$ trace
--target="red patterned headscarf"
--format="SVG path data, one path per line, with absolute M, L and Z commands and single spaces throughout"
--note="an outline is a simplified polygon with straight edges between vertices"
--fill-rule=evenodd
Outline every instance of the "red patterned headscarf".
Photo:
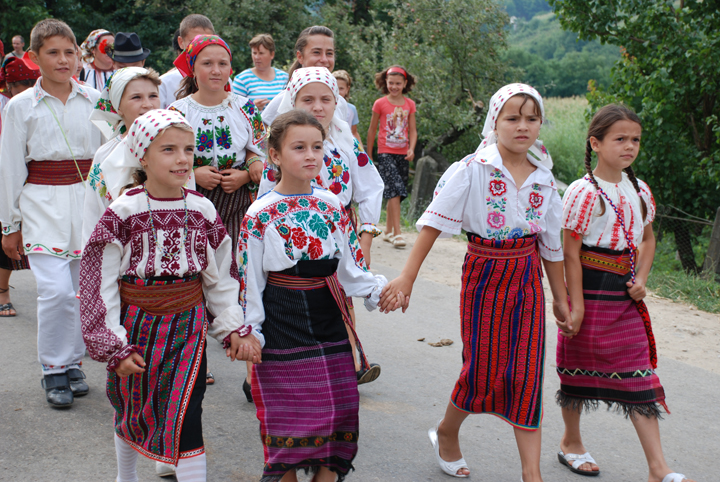
M 232 53 L 228 45 L 223 39 L 216 35 L 198 35 L 193 40 L 181 54 L 177 58 L 174 62 L 175 65 L 184 77 L 194 77 L 193 68 L 198 54 L 206 47 L 213 45 L 218 45 L 224 48 L 228 53 L 232 61 Z M 229 83 L 225 86 L 225 90 L 229 92 L 231 90 Z
M 24 80 L 35 80 L 40 77 L 40 73 L 39 69 L 35 69 L 36 65 L 28 65 L 23 59 L 15 57 L 11 57 L 3 62 L 2 68 L 0 68 L 0 90 L 4 90 L 7 83 L 12 83 Z

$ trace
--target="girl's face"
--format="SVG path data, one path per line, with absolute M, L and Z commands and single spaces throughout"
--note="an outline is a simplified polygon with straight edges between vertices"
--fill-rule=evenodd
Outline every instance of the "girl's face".
M 331 88 L 321 82 L 313 82 L 301 88 L 296 97 L 295 102 L 295 107 L 311 113 L 321 124 L 326 131 L 330 125 L 336 108 L 336 100 Z
M 336 79 L 337 81 L 340 96 L 341 96 L 346 99 L 349 95 L 350 88 L 349 87 L 346 81 L 342 79 Z
M 527 99 L 520 96 L 512 96 L 504 105 L 499 114 L 495 130 L 499 144 L 509 151 L 516 154 L 526 153 L 538 137 L 542 122 L 541 116 L 537 113 L 538 109 L 535 103 L 532 99 Z
M 256 47 L 252 47 L 251 50 L 252 60 L 256 68 L 261 69 L 266 69 L 270 67 L 274 58 L 275 53 L 268 50 L 263 45 L 259 45 Z
M 331 71 L 334 69 L 335 61 L 335 55 L 334 42 L 333 38 L 318 34 L 309 36 L 307 44 L 301 52 L 296 52 L 297 61 L 304 67 L 325 67 Z
M 280 167 L 282 174 L 281 182 L 310 182 L 317 176 L 323 166 L 323 141 L 321 133 L 315 126 L 292 126 L 287 132 L 283 140 L 280 152 L 271 147 L 269 153 L 273 163 Z
M 113 60 L 106 54 L 101 52 L 99 46 L 103 41 L 107 41 L 108 44 L 112 44 L 114 41 L 114 36 L 110 35 L 105 35 L 98 39 L 97 45 L 93 48 L 94 64 L 98 69 L 103 70 L 109 70 L 113 68 Z
M 232 71 L 230 54 L 221 45 L 210 45 L 202 50 L 197 57 L 194 66 L 194 72 L 199 89 L 206 89 L 212 91 L 223 91 Z
M 154 83 L 147 79 L 143 78 L 139 78 L 129 82 L 126 86 L 117 109 L 118 113 L 123 119 L 126 126 L 130 126 L 138 117 L 153 109 L 159 109 L 161 105 L 158 88 Z
M 170 127 L 155 139 L 150 145 L 141 163 L 148 177 L 148 182 L 154 188 L 153 192 L 160 193 L 175 192 L 181 188 L 187 181 L 191 171 L 193 163 L 195 145 L 193 133 L 176 127 Z
M 591 147 L 597 153 L 598 159 L 598 163 L 604 164 L 608 167 L 619 171 L 632 165 L 639 152 L 642 129 L 640 125 L 630 120 L 621 120 L 612 124 L 601 141 L 594 137 L 590 138 Z
M 394 97 L 402 96 L 403 91 L 407 84 L 407 81 L 403 75 L 399 74 L 391 74 L 386 76 L 386 85 L 390 95 Z

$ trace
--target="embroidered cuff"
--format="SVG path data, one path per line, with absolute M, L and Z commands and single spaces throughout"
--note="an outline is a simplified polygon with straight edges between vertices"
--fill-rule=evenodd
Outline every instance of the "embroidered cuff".
M 372 311 L 376 309 L 380 301 L 380 296 L 383 289 L 388 282 L 386 277 L 382 275 L 374 275 L 376 285 L 373 289 L 370 294 L 365 297 L 364 304 L 368 311 Z
M 121 361 L 129 357 L 133 353 L 137 353 L 138 351 L 137 346 L 128 344 L 116 352 L 109 361 L 107 367 L 107 371 L 112 372 L 117 368 Z
M 366 232 L 372 234 L 374 238 L 378 236 L 383 233 L 382 232 L 378 227 L 377 229 L 376 225 L 369 223 L 365 223 L 360 226 L 360 227 L 358 235 L 361 236 L 363 232 L 364 233 Z
M 231 346 L 230 338 L 233 333 L 237 333 L 241 338 L 247 336 L 252 333 L 252 327 L 249 325 L 243 325 L 238 328 L 234 330 L 223 339 L 223 348 L 226 349 Z
M 20 227 L 11 225 L 2 224 L 2 233 L 3 235 L 7 235 L 20 231 Z
M 252 156 L 254 157 L 247 158 L 245 161 L 244 167 L 245 169 L 249 169 L 249 168 L 253 163 L 258 161 L 262 161 L 261 157 L 257 156 Z

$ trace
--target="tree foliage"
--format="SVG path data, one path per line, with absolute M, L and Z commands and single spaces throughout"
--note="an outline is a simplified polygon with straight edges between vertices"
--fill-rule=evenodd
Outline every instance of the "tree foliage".
M 698 0 L 643 2 L 635 0 L 618 0 L 611 2 L 579 0 L 550 0 L 563 26 L 578 33 L 581 39 L 593 39 L 623 47 L 623 56 L 614 68 L 613 81 L 606 89 L 594 89 L 588 97 L 594 109 L 613 101 L 624 102 L 636 110 L 643 121 L 643 136 L 641 152 L 635 166 L 639 176 L 648 181 L 658 202 L 672 205 L 698 216 L 712 217 L 720 204 L 720 84 L 720 13 L 716 3 Z

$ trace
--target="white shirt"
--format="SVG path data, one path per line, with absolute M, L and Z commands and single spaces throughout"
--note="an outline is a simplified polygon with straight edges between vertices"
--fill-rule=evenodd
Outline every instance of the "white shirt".
M 538 235 L 540 256 L 550 261 L 562 261 L 563 257 L 560 233 L 560 217 L 562 213 L 562 204 L 552 172 L 538 162 L 532 162 L 537 169 L 530 174 L 522 186 L 518 188 L 510 173 L 504 165 L 496 144 L 492 144 L 452 165 L 441 178 L 436 188 L 434 198 L 417 223 L 418 231 L 424 226 L 434 227 L 447 235 L 459 234 L 464 230 L 488 239 L 505 240 L 534 234 Z
M 262 113 L 262 120 L 266 125 L 270 126 L 274 120 L 278 115 L 278 110 L 285 92 L 284 90 L 272 99 L 266 106 Z M 336 109 L 339 109 L 342 119 L 347 118 L 347 113 L 348 109 L 347 102 L 343 97 L 339 96 L 337 102 Z
M 583 236 L 583 243 L 588 246 L 604 248 L 621 251 L 628 247 L 622 224 L 606 198 L 599 193 L 587 176 L 570 184 L 563 197 L 562 228 L 575 232 Z M 655 202 L 649 187 L 645 182 L 637 180 L 641 191 L 639 195 L 628 177 L 623 171 L 621 182 L 616 184 L 607 182 L 595 176 L 599 186 L 608 196 L 617 209 L 621 211 L 627 231 L 636 247 L 642 242 L 645 227 L 654 220 L 656 212 Z M 642 213 L 641 198 L 645 201 L 648 216 L 643 220 Z M 599 199 L 603 200 L 602 206 Z
M 233 256 L 232 242 L 211 202 L 195 191 L 186 190 L 188 221 L 187 241 L 182 245 L 185 211 L 183 199 L 163 199 L 149 198 L 157 240 L 147 227 L 149 223 L 148 197 L 141 186 L 124 192 L 107 210 L 94 230 L 86 247 L 80 269 L 80 310 L 83 335 L 89 352 L 94 360 L 108 361 L 127 345 L 127 333 L 121 321 L 121 304 L 118 281 L 123 275 L 145 278 L 166 276 L 187 277 L 200 273 L 205 302 L 209 311 L 216 315 L 207 333 L 220 341 L 243 324 L 243 313 L 239 303 L 239 282 L 237 264 Z M 161 250 L 154 243 L 180 251 L 178 256 L 169 261 L 163 259 Z M 262 335 L 254 333 L 262 343 Z
M 345 212 L 337 197 L 325 190 L 313 188 L 311 194 L 285 196 L 273 190 L 260 197 L 251 205 L 246 214 L 240 236 L 239 251 L 242 255 L 239 263 L 241 280 L 241 301 L 245 308 L 245 323 L 252 326 L 254 330 L 260 330 L 265 318 L 263 303 L 263 294 L 269 272 L 278 272 L 295 266 L 299 260 L 340 259 L 337 270 L 338 279 L 348 296 L 365 297 L 365 305 L 368 310 L 374 310 L 379 302 L 381 290 L 388 281 L 382 275 L 373 275 L 367 270 L 357 237 Z
M 28 173 L 27 164 L 30 160 L 43 161 L 71 160 L 92 159 L 103 141 L 100 130 L 88 120 L 91 112 L 100 95 L 97 91 L 71 80 L 72 90 L 66 104 L 45 92 L 41 86 L 41 78 L 36 85 L 11 99 L 5 111 L 2 139 L 0 145 L 0 218 L 4 235 L 17 232 L 22 222 L 22 230 L 25 253 L 41 253 L 60 257 L 79 258 L 82 250 L 82 218 L 85 190 L 83 183 L 62 186 L 25 184 Z M 53 115 L 53 111 L 62 126 L 62 131 Z
M 92 64 L 84 64 L 85 76 L 84 74 L 85 80 L 84 81 L 85 85 L 98 91 L 102 91 L 106 84 L 108 80 L 116 70 L 102 71 L 98 71 L 94 68 Z
M 159 88 L 159 92 L 161 101 L 161 108 L 166 109 L 174 102 L 177 100 L 176 93 L 179 88 L 183 77 L 177 68 L 174 68 L 160 76 L 161 84 Z
M 345 159 L 328 138 L 324 143 L 324 161 L 325 167 L 313 181 L 313 186 L 328 190 L 337 196 L 344 207 L 354 201 L 358 204 L 358 215 L 359 219 L 358 234 L 367 232 L 376 236 L 381 233 L 376 226 L 380 219 L 383 189 L 384 185 L 383 181 L 368 155 L 361 149 L 357 140 L 353 138 L 355 159 Z M 272 167 L 266 162 L 258 193 L 258 197 L 271 190 L 277 185 Z

